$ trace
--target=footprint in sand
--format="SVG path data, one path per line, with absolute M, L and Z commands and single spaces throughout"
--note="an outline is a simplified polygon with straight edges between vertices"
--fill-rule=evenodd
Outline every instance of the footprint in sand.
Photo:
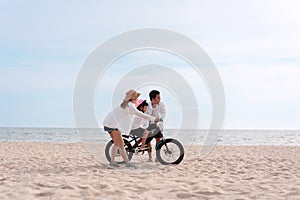
M 66 189 L 73 190 L 75 188 L 69 185 L 63 184 L 65 185 L 61 185 L 60 188 L 61 189 Z
M 177 196 L 177 198 L 185 199 L 195 197 L 195 195 L 191 193 L 178 193 Z
M 52 192 L 41 192 L 34 195 L 37 197 L 45 197 L 54 195 L 54 193 Z

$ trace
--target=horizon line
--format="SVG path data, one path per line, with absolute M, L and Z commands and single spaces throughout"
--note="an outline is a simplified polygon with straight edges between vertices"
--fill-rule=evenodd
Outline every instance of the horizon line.
M 299 129 L 293 128 L 295 129 L 287 128 L 286 129 L 280 128 L 228 128 L 218 129 L 200 128 L 196 129 L 190 128 L 182 128 L 180 129 L 187 130 L 284 130 L 299 131 L 300 129 L 299 127 Z M 70 129 L 104 129 L 101 127 L 79 127 L 81 128 L 75 127 L 63 127 L 45 126 L 13 126 L 0 126 L 0 128 L 50 128 L 48 129 L 53 128 Z M 163 128 L 167 130 L 173 130 L 171 129 L 179 130 L 179 128 L 173 127 L 169 127 L 167 128 Z

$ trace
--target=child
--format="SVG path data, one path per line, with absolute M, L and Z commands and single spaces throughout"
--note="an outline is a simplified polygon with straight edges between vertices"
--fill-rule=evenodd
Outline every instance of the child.
M 141 138 L 142 139 L 138 141 L 138 143 L 142 142 L 140 150 L 145 150 L 146 142 L 146 140 L 148 136 L 149 131 L 147 129 L 149 124 L 149 120 L 145 120 L 145 119 L 140 117 L 136 115 L 137 116 L 134 116 L 132 124 L 132 129 L 130 133 L 131 134 Z M 136 105 L 137 109 L 143 113 L 146 112 L 147 108 L 148 108 L 148 104 L 146 100 L 138 100 L 136 103 Z M 147 145 L 151 148 L 148 151 L 148 153 L 149 157 L 148 162 L 151 162 L 152 160 L 152 154 L 151 156 L 152 150 L 151 143 L 150 141 Z

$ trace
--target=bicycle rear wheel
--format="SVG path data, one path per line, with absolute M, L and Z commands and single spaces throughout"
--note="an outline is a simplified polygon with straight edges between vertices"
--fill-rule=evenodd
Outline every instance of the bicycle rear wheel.
M 114 143 L 112 139 L 111 141 L 108 142 L 105 148 L 105 154 L 106 158 L 110 163 L 111 161 L 111 150 L 113 146 Z M 123 139 L 124 141 L 124 145 L 129 161 L 131 160 L 133 156 L 132 147 L 130 143 L 125 139 Z M 119 164 L 125 163 L 120 153 L 120 151 L 118 148 L 115 158 L 115 162 Z
M 172 139 L 168 138 L 170 139 L 161 140 L 157 146 L 156 149 L 156 157 L 161 164 L 165 165 L 174 164 L 178 164 L 183 160 L 184 154 L 184 149 L 181 143 L 178 141 L 174 139 Z

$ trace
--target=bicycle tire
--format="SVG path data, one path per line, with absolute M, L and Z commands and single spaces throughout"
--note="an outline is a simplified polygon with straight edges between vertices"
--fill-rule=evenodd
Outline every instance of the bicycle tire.
M 126 150 L 129 161 L 131 160 L 133 156 L 132 147 L 130 143 L 130 142 L 125 139 L 123 139 L 124 143 L 125 150 Z M 105 148 L 105 154 L 106 158 L 110 163 L 111 161 L 111 148 L 114 143 L 112 139 L 111 141 L 108 142 Z M 117 152 L 115 162 L 119 164 L 121 164 L 125 163 L 120 154 L 119 150 L 117 150 Z M 121 161 L 120 161 L 116 159 L 120 156 L 121 157 Z
M 183 160 L 184 156 L 184 150 L 183 146 L 178 140 L 169 138 L 168 139 L 162 140 L 159 143 L 156 148 L 156 157 L 161 164 L 166 165 L 174 164 L 178 164 Z M 167 161 L 166 157 L 168 157 L 173 156 L 171 155 L 175 153 L 177 153 L 176 158 L 171 161 Z M 170 145 L 174 145 L 173 147 Z M 180 152 L 177 152 L 178 151 Z

